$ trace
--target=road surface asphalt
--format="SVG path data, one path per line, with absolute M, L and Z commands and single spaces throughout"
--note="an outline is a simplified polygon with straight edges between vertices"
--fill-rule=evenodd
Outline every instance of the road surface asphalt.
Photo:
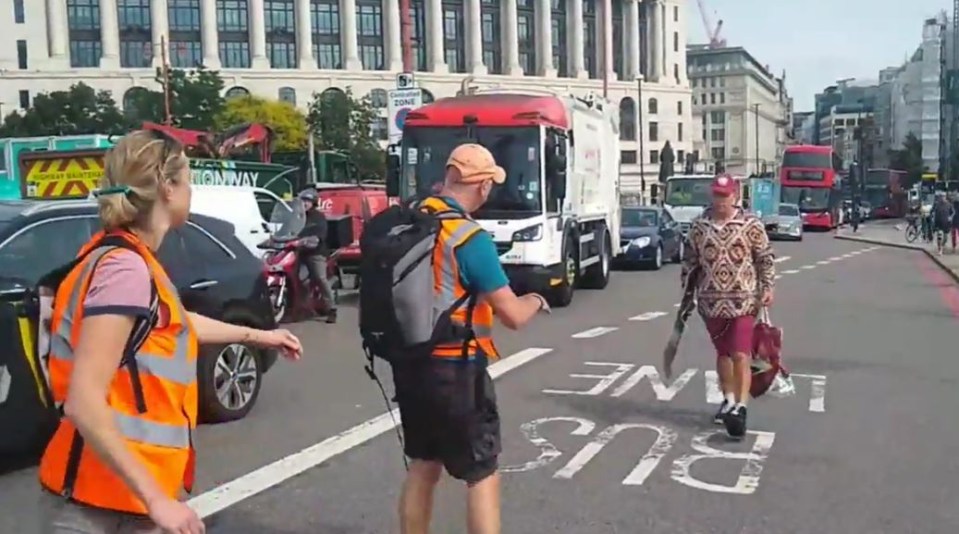
M 616 272 L 606 291 L 579 291 L 572 306 L 539 318 L 523 332 L 498 332 L 499 348 L 507 357 L 495 370 L 503 431 L 503 531 L 513 533 L 959 533 L 959 465 L 954 456 L 959 437 L 959 360 L 956 356 L 959 291 L 923 254 L 809 234 L 802 243 L 776 243 L 779 278 L 772 319 L 785 329 L 784 357 L 794 374 L 796 394 L 788 398 L 764 397 L 750 403 L 750 434 L 742 443 L 730 443 L 710 420 L 716 406 L 708 403 L 714 357 L 700 320 L 694 317 L 681 345 L 673 382 L 650 376 L 668 336 L 679 295 L 679 268 L 669 264 L 658 272 Z M 404 472 L 399 446 L 381 397 L 362 369 L 354 306 L 346 304 L 337 325 L 306 323 L 294 326 L 308 348 L 303 362 L 279 364 L 267 377 L 256 409 L 243 421 L 199 429 L 198 495 L 192 503 L 206 516 L 210 533 L 280 533 L 382 534 L 397 531 L 394 509 Z M 0 532 L 35 532 L 37 487 L 33 468 L 0 476 Z M 464 533 L 464 487 L 446 478 L 438 490 L 433 533 Z

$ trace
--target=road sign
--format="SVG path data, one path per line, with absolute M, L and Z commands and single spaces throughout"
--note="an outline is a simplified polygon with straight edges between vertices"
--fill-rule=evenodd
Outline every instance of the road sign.
M 390 144 L 401 141 L 403 124 L 409 111 L 422 106 L 422 91 L 416 87 L 409 89 L 398 89 L 390 91 L 388 97 L 388 116 L 389 138 Z
M 396 89 L 411 89 L 415 87 L 415 81 L 413 73 L 404 72 L 397 75 L 396 82 Z

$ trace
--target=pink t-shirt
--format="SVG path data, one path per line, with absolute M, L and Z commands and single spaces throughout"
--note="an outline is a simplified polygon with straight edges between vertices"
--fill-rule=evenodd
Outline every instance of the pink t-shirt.
M 83 305 L 84 309 L 84 316 L 88 316 L 108 314 L 132 316 L 149 316 L 151 296 L 151 276 L 144 259 L 134 252 L 126 249 L 121 249 L 111 253 L 100 260 L 93 273 Z

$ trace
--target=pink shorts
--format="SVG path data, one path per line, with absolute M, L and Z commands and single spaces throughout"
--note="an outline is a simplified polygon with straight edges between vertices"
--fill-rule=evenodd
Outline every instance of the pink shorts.
M 753 338 L 753 331 L 756 319 L 753 315 L 747 315 L 734 318 L 704 318 L 706 327 L 715 348 L 718 357 L 728 357 L 738 353 L 748 355 L 752 354 Z

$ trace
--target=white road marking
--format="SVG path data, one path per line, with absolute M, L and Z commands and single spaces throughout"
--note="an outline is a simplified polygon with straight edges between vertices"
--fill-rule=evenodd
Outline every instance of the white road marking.
M 561 421 L 577 423 L 578 425 L 570 434 L 574 436 L 587 436 L 595 429 L 595 423 L 589 420 L 581 418 L 560 416 L 542 418 L 523 424 L 520 429 L 522 433 L 531 444 L 540 448 L 540 453 L 536 459 L 519 465 L 505 466 L 500 469 L 501 472 L 522 472 L 540 468 L 549 464 L 563 454 L 551 443 L 539 435 L 538 428 L 541 424 L 552 421 Z
M 586 445 L 562 468 L 554 474 L 552 478 L 563 479 L 570 479 L 578 472 L 621 432 L 628 429 L 645 429 L 657 432 L 657 439 L 633 470 L 627 476 L 622 483 L 626 485 L 641 485 L 662 459 L 676 441 L 678 434 L 673 430 L 666 427 L 643 424 L 615 424 L 603 430 L 590 442 Z
M 586 339 L 595 338 L 606 334 L 614 331 L 618 329 L 618 327 L 613 327 L 599 326 L 601 327 L 596 327 L 574 334 L 570 337 L 578 339 Z
M 212 489 L 191 499 L 187 504 L 196 511 L 200 517 L 205 518 L 243 501 L 371 440 L 395 427 L 399 420 L 399 410 L 395 409 L 320 442 Z M 497 378 L 552 351 L 552 348 L 527 348 L 491 364 L 487 370 L 493 379 Z
M 648 378 L 658 400 L 665 402 L 671 401 L 686 385 L 697 374 L 697 369 L 693 368 L 685 371 L 668 386 L 665 385 L 655 365 L 644 365 L 638 369 L 635 373 L 619 385 L 611 394 L 612 397 L 620 397 L 626 393 L 641 382 L 644 378 Z
M 799 270 L 793 269 L 791 270 L 787 270 L 783 271 L 783 274 L 796 274 L 800 272 Z
M 782 278 L 783 276 L 782 274 L 779 274 L 775 275 L 774 279 L 776 279 L 777 280 Z
M 656 311 L 651 312 L 646 312 L 629 318 L 629 321 L 648 321 L 664 316 L 668 315 L 668 312 Z M 679 307 L 678 303 L 675 307 Z
M 825 375 L 804 374 L 796 373 L 791 373 L 790 376 L 798 378 L 807 378 L 811 379 L 811 391 L 808 410 L 812 412 L 823 413 L 825 410 L 825 389 L 827 378 Z
M 801 269 L 806 270 L 811 270 L 815 268 L 817 266 L 813 265 L 805 265 L 801 267 Z
M 578 390 L 569 390 L 547 389 L 541 391 L 547 394 L 572 395 L 583 395 L 596 396 L 602 393 L 620 378 L 632 369 L 635 365 L 626 363 L 596 362 L 588 361 L 585 365 L 597 367 L 602 366 L 615 367 L 615 370 L 607 375 L 587 374 L 583 374 L 577 373 L 568 375 L 572 378 L 582 378 L 600 380 L 593 387 L 586 391 Z
M 764 462 L 768 456 L 775 439 L 775 433 L 760 431 L 748 431 L 748 434 L 755 435 L 756 439 L 750 452 L 729 452 L 713 448 L 707 444 L 710 437 L 723 431 L 709 431 L 697 435 L 693 438 L 691 447 L 700 454 L 686 455 L 674 461 L 671 474 L 671 478 L 675 481 L 694 488 L 719 493 L 727 493 L 745 495 L 753 494 L 758 487 Z M 745 463 L 735 485 L 728 486 L 706 482 L 691 476 L 691 467 L 695 462 L 704 459 L 715 459 L 744 460 Z
M 828 265 L 830 262 L 830 260 L 822 260 L 815 263 L 818 265 Z
M 707 403 L 712 404 L 719 404 L 724 400 L 724 396 L 719 386 L 718 373 L 714 370 L 707 370 L 704 372 L 706 397 Z
M 843 254 L 841 257 L 844 259 L 848 259 L 854 256 L 852 255 L 854 254 L 846 253 L 848 254 Z
M 791 256 L 785 256 L 781 257 L 778 257 L 774 259 L 774 262 L 777 263 L 784 262 L 791 259 Z
M 828 259 L 831 261 L 838 261 L 843 258 L 840 256 L 834 256 Z
M 681 303 L 676 303 L 672 306 L 675 308 L 679 308 L 681 305 Z

